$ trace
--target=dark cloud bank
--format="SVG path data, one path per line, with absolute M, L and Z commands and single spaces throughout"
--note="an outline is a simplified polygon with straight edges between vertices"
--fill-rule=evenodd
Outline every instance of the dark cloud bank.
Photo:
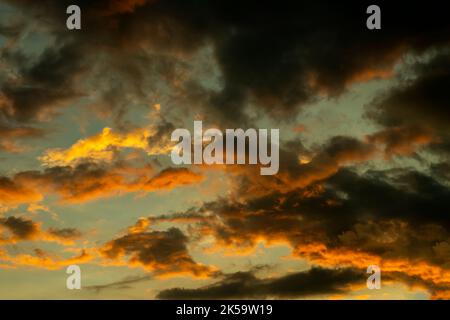
M 264 298 L 274 297 L 283 298 L 287 298 L 326 294 L 334 294 L 346 292 L 351 284 L 361 283 L 364 276 L 361 272 L 349 269 L 330 269 L 314 268 L 308 271 L 290 274 L 280 277 L 265 279 L 261 279 L 257 277 L 251 272 L 239 272 L 228 275 L 222 280 L 211 285 L 195 289 L 187 289 L 177 288 L 165 290 L 159 293 L 157 297 L 161 299 L 217 299 Z
M 44 52 L 37 60 L 30 62 L 18 52 L 6 52 L 14 62 L 21 58 L 19 70 L 22 81 L 18 84 L 10 80 L 4 81 L 1 89 L 9 104 L 9 109 L 2 108 L 2 116 L 20 121 L 29 120 L 77 95 L 76 78 L 99 57 L 104 56 L 111 74 L 116 72 L 134 84 L 130 87 L 124 84 L 104 94 L 108 101 L 119 101 L 126 92 L 142 93 L 142 86 L 149 73 L 156 72 L 171 85 L 170 75 L 177 64 L 167 60 L 175 55 L 189 55 L 206 46 L 212 47 L 222 75 L 223 88 L 217 91 L 204 88 L 196 78 L 189 79 L 182 85 L 185 102 L 199 103 L 225 120 L 244 118 L 247 103 L 253 101 L 271 115 L 284 118 L 298 106 L 315 99 L 320 94 L 338 96 L 352 83 L 371 79 L 390 72 L 394 64 L 407 52 L 421 53 L 428 49 L 447 45 L 450 26 L 441 2 L 425 5 L 421 3 L 380 1 L 379 5 L 383 8 L 383 28 L 369 33 L 365 26 L 366 8 L 371 3 L 364 1 L 247 1 L 238 4 L 228 1 L 185 1 L 179 0 L 157 1 L 48 1 L 38 4 L 34 1 L 11 0 L 7 2 L 18 6 L 35 17 L 44 15 L 51 31 L 56 36 L 57 46 Z M 74 3 L 82 7 L 83 29 L 79 33 L 65 30 L 65 7 Z M 440 81 L 432 90 L 440 90 L 446 86 Z M 199 101 L 194 92 L 203 92 Z

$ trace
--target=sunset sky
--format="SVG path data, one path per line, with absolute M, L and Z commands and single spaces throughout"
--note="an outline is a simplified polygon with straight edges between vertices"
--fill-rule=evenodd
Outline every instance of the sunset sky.
M 438 299 L 450 299 L 450 20 L 439 2 L 429 6 L 388 1 L 331 1 L 83 0 L 0 0 L 0 299 Z M 202 120 L 204 128 L 280 128 L 280 169 L 276 175 L 261 176 L 259 165 L 172 165 L 170 155 L 173 145 L 169 137 L 176 128 L 192 129 L 195 120 Z M 366 7 L 377 2 L 382 11 L 382 30 L 366 29 Z M 66 8 L 73 3 L 81 6 L 82 30 L 66 29 Z M 66 289 L 66 267 L 79 264 L 82 274 L 82 290 Z M 382 286 L 380 290 L 368 290 L 366 268 L 373 264 L 381 268 Z

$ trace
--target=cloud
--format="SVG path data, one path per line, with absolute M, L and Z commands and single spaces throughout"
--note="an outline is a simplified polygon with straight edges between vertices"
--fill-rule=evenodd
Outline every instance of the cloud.
M 435 52 L 426 59 L 409 65 L 410 75 L 399 79 L 397 85 L 388 89 L 382 94 L 376 97 L 372 103 L 367 107 L 367 116 L 371 119 L 388 128 L 392 134 L 399 127 L 412 128 L 409 134 L 410 138 L 416 137 L 416 142 L 431 142 L 427 150 L 441 157 L 448 158 L 450 150 L 448 146 L 449 136 L 447 120 L 449 116 L 448 99 L 448 93 L 447 89 L 450 84 L 450 53 L 448 49 Z M 408 152 L 408 145 L 397 145 L 398 141 L 391 141 L 391 151 Z M 430 134 L 434 135 L 431 140 Z
M 142 150 L 150 154 L 154 154 L 167 153 L 170 149 L 170 145 L 162 145 L 161 140 L 155 141 L 152 140 L 153 144 L 148 143 L 152 136 L 157 133 L 155 129 L 147 128 L 136 129 L 130 132 L 123 133 L 115 132 L 110 128 L 104 128 L 101 133 L 84 139 L 80 140 L 67 149 L 51 149 L 46 151 L 44 155 L 39 158 L 43 164 L 50 167 L 55 166 L 72 166 L 84 162 L 112 162 L 118 149 L 127 148 Z
M 360 139 L 349 136 L 334 136 L 320 144 L 307 148 L 298 140 L 287 141 L 280 146 L 280 168 L 278 174 L 274 177 L 261 176 L 257 171 L 255 166 L 248 165 L 220 167 L 228 173 L 232 178 L 231 198 L 238 198 L 242 200 L 275 192 L 288 193 L 300 188 L 307 188 L 327 179 L 346 168 L 355 168 L 373 164 L 373 160 L 391 161 L 394 156 L 399 157 L 416 156 L 417 152 L 433 146 L 440 139 L 433 130 L 420 127 L 395 127 L 391 128 L 385 128 L 365 136 Z
M 450 54 L 447 50 L 436 54 L 426 62 L 418 62 L 411 67 L 413 74 L 413 78 L 401 81 L 399 85 L 387 90 L 384 95 L 377 97 L 372 106 L 369 107 L 369 114 L 373 119 L 386 126 L 413 125 L 427 129 L 432 128 L 441 132 L 447 132 L 448 130 L 445 119 L 449 117 L 447 105 L 448 93 L 446 89 L 450 81 Z
M 131 13 L 137 8 L 146 4 L 146 3 L 150 3 L 154 1 L 155 0 L 127 0 L 123 1 L 119 0 L 113 0 L 108 2 L 107 3 L 106 1 L 108 10 L 105 14 L 107 15 L 111 15 L 123 13 Z
M 127 259 L 127 265 L 132 266 L 139 266 L 152 273 L 157 277 L 190 276 L 198 278 L 206 278 L 212 276 L 216 270 L 212 267 L 200 264 L 194 261 L 190 255 L 187 248 L 188 239 L 178 228 L 171 228 L 166 231 L 152 231 L 148 232 L 140 231 L 135 231 L 113 240 L 105 244 L 100 250 L 102 256 L 107 259 L 120 261 L 122 259 Z
M 256 277 L 252 272 L 239 272 L 228 275 L 222 280 L 211 285 L 194 289 L 187 289 L 179 288 L 167 289 L 160 292 L 157 297 L 161 299 L 236 299 L 249 298 L 253 299 L 276 298 L 289 298 L 310 297 L 314 295 L 320 295 L 341 293 L 345 293 L 351 290 L 351 285 L 365 283 L 366 278 L 363 273 L 354 269 L 335 269 L 313 268 L 307 271 L 289 274 L 279 277 L 261 279 Z
M 127 277 L 121 280 L 101 285 L 84 286 L 84 289 L 96 291 L 94 292 L 99 293 L 104 290 L 113 289 L 128 289 L 130 288 L 132 284 L 138 283 L 151 280 L 153 279 L 153 277 L 149 275 L 145 275 L 141 276 L 135 276 Z
M 13 256 L 8 255 L 5 251 L 0 251 L 0 261 L 7 263 L 8 266 L 17 267 L 29 267 L 45 269 L 50 270 L 57 270 L 73 264 L 83 264 L 88 262 L 92 260 L 93 256 L 83 249 L 80 254 L 74 257 L 65 259 L 58 257 L 54 257 L 39 249 L 35 250 L 35 255 L 25 254 L 21 254 Z
M 51 0 L 45 8 L 30 1 L 8 0 L 26 13 L 46 13 L 48 31 L 54 36 L 61 48 L 46 54 L 32 67 L 20 71 L 27 86 L 7 81 L 2 90 L 9 101 L 9 111 L 4 114 L 20 119 L 31 118 L 75 95 L 72 84 L 74 77 L 81 72 L 92 53 L 105 58 L 92 68 L 94 79 L 107 64 L 109 74 L 118 74 L 137 86 L 120 85 L 110 80 L 102 93 L 104 102 L 113 101 L 109 108 L 119 107 L 119 113 L 125 112 L 126 102 L 131 102 L 134 97 L 145 98 L 146 81 L 157 75 L 177 95 L 182 95 L 185 100 L 198 101 L 198 92 L 202 93 L 205 113 L 223 120 L 246 120 L 247 105 L 256 104 L 263 111 L 277 117 L 285 118 L 300 105 L 313 101 L 323 95 L 330 97 L 340 96 L 352 83 L 390 77 L 393 73 L 393 67 L 408 52 L 419 52 L 448 45 L 448 38 L 436 36 L 450 30 L 450 26 L 444 14 L 418 4 L 410 4 L 407 8 L 397 3 L 383 3 L 383 29 L 376 33 L 368 33 L 362 18 L 370 2 L 362 2 L 342 9 L 340 4 L 323 1 L 300 3 L 293 1 L 262 3 L 255 1 L 241 3 L 238 11 L 227 1 L 187 3 L 181 0 L 159 1 L 125 1 L 107 0 L 95 2 L 75 1 L 83 10 L 83 24 L 85 32 L 69 35 L 60 30 L 60 23 L 65 17 L 65 8 L 74 2 Z M 186 81 L 176 77 L 173 66 L 185 64 L 195 54 L 208 47 L 212 49 L 220 74 L 220 86 L 214 89 L 204 85 L 199 74 L 190 73 Z M 424 16 L 432 16 L 434 21 L 421 27 L 409 28 L 411 21 L 417 21 Z M 26 108 L 33 95 L 35 104 L 30 108 Z M 45 75 L 40 72 L 44 67 L 51 71 Z M 46 87 L 39 87 L 37 83 L 44 83 Z
M 20 217 L 11 216 L 4 218 L 0 218 L 0 245 L 9 245 L 27 241 L 31 243 L 40 242 L 54 242 L 66 246 L 70 246 L 74 245 L 75 241 L 81 238 L 83 234 L 77 228 L 57 228 L 51 227 L 46 230 L 42 229 L 42 224 L 26 218 Z M 71 258 L 64 258 L 48 253 L 40 248 L 34 248 L 34 254 L 22 253 L 13 255 L 4 250 L 0 249 L 0 265 L 4 268 L 31 267 L 52 270 L 56 270 L 72 264 L 85 263 L 92 260 L 94 256 L 83 249 L 79 255 Z
M 19 153 L 25 151 L 27 148 L 17 143 L 17 140 L 27 139 L 34 138 L 39 138 L 44 136 L 44 130 L 36 128 L 23 126 L 16 127 L 4 126 L 0 126 L 0 151 L 12 153 Z
M 370 171 L 364 174 L 358 174 L 348 169 L 340 169 L 337 173 L 304 187 L 296 188 L 289 192 L 280 192 L 275 189 L 262 195 L 234 199 L 222 198 L 179 213 L 148 218 L 149 223 L 169 222 L 179 224 L 189 224 L 190 233 L 194 239 L 209 239 L 211 244 L 203 249 L 208 252 L 245 255 L 253 252 L 261 242 L 267 246 L 274 244 L 284 244 L 292 249 L 292 257 L 306 259 L 313 264 L 328 268 L 345 267 L 363 269 L 372 264 L 379 265 L 384 272 L 399 272 L 411 277 L 416 277 L 431 284 L 449 288 L 450 260 L 446 254 L 450 240 L 449 226 L 444 213 L 450 208 L 448 188 L 428 176 L 413 171 L 403 170 Z
M 0 206 L 16 205 L 22 203 L 26 203 L 37 202 L 43 199 L 42 194 L 38 191 L 21 184 L 7 177 L 0 177 Z
M 432 173 L 435 177 L 436 179 L 440 179 L 449 182 L 450 180 L 450 164 L 447 162 L 443 162 L 441 163 L 433 164 L 430 169 Z
M 285 1 L 273 2 L 247 1 L 237 6 L 229 1 L 115 1 L 47 1 L 45 5 L 29 0 L 7 0 L 33 24 L 1 25 L 0 33 L 8 38 L 0 53 L 5 67 L 0 77 L 0 121 L 1 149 L 8 152 L 21 150 L 20 140 L 39 136 L 35 123 L 49 119 L 71 102 L 85 96 L 96 115 L 112 117 L 121 130 L 105 128 L 101 133 L 78 141 L 65 149 L 49 149 L 40 160 L 49 167 L 43 170 L 24 171 L 0 178 L 0 204 L 8 206 L 37 202 L 54 194 L 67 205 L 130 193 L 155 192 L 203 182 L 203 167 L 156 170 L 153 166 L 135 166 L 117 161 L 115 154 L 122 149 L 138 149 L 151 154 L 166 150 L 168 133 L 179 123 L 192 117 L 209 117 L 220 126 L 230 123 L 248 123 L 261 114 L 274 121 L 295 119 L 299 109 L 318 100 L 339 97 L 354 85 L 377 79 L 390 79 L 388 88 L 368 106 L 367 118 L 380 126 L 379 131 L 363 137 L 338 136 L 308 149 L 298 141 L 285 143 L 280 149 L 280 173 L 273 177 L 262 177 L 249 166 L 232 166 L 224 169 L 230 177 L 231 186 L 225 196 L 182 212 L 141 219 L 123 235 L 106 243 L 101 249 L 103 260 L 115 264 L 138 266 L 159 277 L 179 275 L 210 277 L 219 274 L 214 267 L 197 263 L 187 248 L 194 241 L 207 238 L 214 243 L 209 249 L 226 253 L 249 254 L 262 242 L 266 245 L 281 243 L 292 249 L 292 258 L 302 258 L 321 268 L 298 274 L 262 280 L 251 273 L 239 273 L 209 287 L 163 291 L 160 295 L 233 296 L 226 288 L 237 288 L 236 296 L 289 297 L 345 289 L 353 282 L 332 268 L 341 267 L 361 270 L 375 262 L 397 282 L 421 282 L 434 297 L 448 297 L 450 227 L 448 223 L 449 199 L 447 158 L 449 154 L 448 112 L 449 56 L 448 50 L 450 26 L 446 11 L 419 4 L 382 3 L 383 28 L 375 33 L 366 31 L 364 15 L 369 1 L 343 8 L 342 3 Z M 38 223 L 24 219 L 8 217 L 1 220 L 6 242 L 34 240 L 69 242 L 80 236 L 75 229 L 42 229 Z M 160 100 L 163 107 L 154 109 L 168 117 L 157 117 L 151 127 L 132 130 L 125 114 L 134 107 L 145 108 Z M 57 268 L 70 262 L 36 250 L 35 255 L 6 256 L 6 263 Z M 432 163 L 429 172 L 398 168 L 397 157 L 415 156 L 419 149 L 439 156 L 439 163 Z M 48 40 L 41 52 L 29 54 L 16 45 L 31 26 Z M 83 32 L 69 32 L 63 28 L 66 17 L 65 8 L 72 3 L 80 4 L 83 14 Z M 175 227 L 162 231 L 149 230 L 150 226 L 164 222 L 189 225 L 189 237 Z M 381 156 L 392 170 L 371 170 Z M 295 289 L 286 288 L 286 282 L 304 284 Z M 86 253 L 78 258 L 86 262 L 93 257 Z M 36 20 L 35 16 L 45 16 L 45 23 Z M 423 21 L 421 25 L 411 26 L 411 21 Z
M 387 158 L 391 157 L 394 155 L 411 155 L 421 146 L 428 145 L 437 139 L 431 131 L 420 127 L 392 127 L 368 136 L 367 138 L 369 142 L 380 145 L 384 145 L 384 153 Z
M 186 168 L 168 168 L 161 171 L 156 175 L 141 185 L 136 187 L 142 190 L 146 191 L 169 190 L 179 186 L 183 186 L 198 183 L 202 181 L 203 179 L 202 175 L 195 173 L 190 170 Z
M 122 163 L 115 163 L 110 166 L 92 163 L 83 163 L 74 167 L 53 167 L 40 171 L 25 171 L 17 173 L 12 177 L 0 177 L 0 203 L 7 205 L 13 205 L 41 201 L 46 195 L 53 194 L 59 195 L 63 202 L 70 203 L 84 202 L 126 193 L 143 193 L 170 190 L 176 187 L 199 183 L 204 179 L 202 175 L 185 168 L 167 168 L 157 173 L 150 165 L 136 167 Z
M 0 218 L 0 231 L 8 231 L 10 235 L 9 237 L 4 237 L 3 234 L 0 238 L 0 244 L 7 244 L 16 243 L 20 241 L 39 241 L 56 242 L 65 245 L 71 245 L 74 241 L 79 239 L 82 235 L 80 231 L 74 228 L 65 228 L 61 229 L 57 228 L 50 228 L 46 231 L 42 230 L 41 223 L 35 222 L 29 219 L 20 217 L 10 216 L 6 218 Z
M 337 172 L 340 167 L 366 161 L 375 157 L 376 152 L 376 148 L 372 145 L 360 141 L 354 138 L 341 136 L 336 136 L 329 140 L 313 158 L 311 161 L 303 166 L 299 165 L 295 173 L 295 179 L 293 179 L 294 186 L 298 187 L 305 186 L 315 181 L 321 180 L 330 176 Z
M 81 238 L 82 234 L 78 229 L 74 228 L 65 228 L 59 229 L 53 228 L 49 228 L 47 231 L 46 238 L 49 239 L 54 239 L 57 241 L 64 243 L 73 243 L 73 241 L 78 239 Z
M 39 234 L 40 230 L 39 224 L 32 222 L 34 221 L 24 219 L 19 217 L 19 219 L 13 216 L 8 217 L 0 219 L 0 225 L 8 230 L 13 234 L 11 240 L 26 240 L 31 239 L 35 237 Z
M 82 58 L 79 52 L 80 47 L 76 45 L 65 45 L 50 48 L 43 52 L 35 62 L 27 59 L 19 52 L 7 52 L 2 54 L 3 58 L 10 62 L 16 70 L 16 77 L 10 77 L 1 83 L 0 88 L 0 116 L 9 121 L 15 121 L 24 122 L 45 120 L 55 114 L 59 108 L 65 105 L 72 99 L 76 97 L 80 97 L 80 93 L 76 89 L 76 80 L 83 70 L 81 63 Z M 14 66 L 17 62 L 18 66 Z

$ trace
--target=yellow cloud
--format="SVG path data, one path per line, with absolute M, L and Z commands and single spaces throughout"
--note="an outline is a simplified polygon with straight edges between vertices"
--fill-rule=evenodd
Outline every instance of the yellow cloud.
M 114 132 L 111 128 L 106 127 L 99 134 L 80 140 L 67 149 L 61 149 L 57 148 L 47 150 L 43 156 L 38 158 L 45 166 L 70 166 L 75 165 L 81 161 L 89 160 L 90 161 L 104 161 L 109 162 L 113 159 L 115 151 L 121 148 L 141 149 L 150 154 L 166 153 L 170 148 L 164 145 L 150 146 L 147 140 L 154 135 L 156 131 L 151 128 L 141 128 L 125 133 Z

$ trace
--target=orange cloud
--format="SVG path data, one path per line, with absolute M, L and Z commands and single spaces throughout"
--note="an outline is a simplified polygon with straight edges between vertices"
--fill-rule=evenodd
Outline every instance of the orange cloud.
M 46 231 L 42 230 L 40 223 L 20 217 L 11 216 L 7 218 L 0 218 L 0 231 L 3 231 L 0 240 L 0 244 L 7 244 L 16 243 L 20 241 L 37 241 L 56 242 L 65 245 L 71 245 L 73 242 L 81 237 L 81 232 L 73 228 L 66 228 L 62 229 L 54 228 L 50 228 Z M 7 233 L 10 236 L 3 236 Z
M 394 76 L 394 73 L 392 69 L 367 69 L 361 71 L 354 74 L 351 79 L 347 80 L 349 85 L 354 83 L 367 82 L 372 80 L 381 79 L 388 79 Z
M 150 154 L 168 153 L 170 147 L 162 144 L 154 145 L 150 146 L 147 140 L 155 134 L 155 130 L 150 128 L 141 128 L 130 132 L 124 133 L 113 132 L 111 128 L 104 128 L 102 133 L 80 140 L 67 149 L 51 149 L 46 151 L 39 159 L 43 164 L 50 167 L 55 166 L 72 166 L 87 161 L 94 162 L 103 161 L 110 162 L 113 160 L 116 150 L 120 148 L 125 148 L 140 149 L 145 151 Z
M 25 254 L 21 254 L 14 256 L 10 256 L 4 251 L 0 251 L 0 261 L 5 262 L 13 267 L 31 267 L 44 269 L 51 270 L 57 270 L 70 265 L 75 264 L 81 264 L 86 263 L 92 260 L 95 257 L 83 249 L 78 256 L 66 259 L 61 259 L 52 257 L 40 249 L 35 250 L 35 255 Z
M 135 187 L 140 190 L 150 191 L 161 190 L 169 190 L 179 186 L 189 185 L 201 182 L 203 179 L 203 175 L 193 172 L 186 168 L 170 168 L 162 171 L 155 176 L 150 179 L 142 184 L 138 183 Z
M 13 206 L 22 203 L 36 202 L 41 201 L 43 197 L 41 193 L 35 190 L 17 182 L 6 177 L 0 177 L 0 206 Z
M 374 254 L 342 248 L 330 249 L 323 244 L 317 243 L 315 244 L 300 245 L 294 249 L 293 256 L 306 258 L 315 264 L 326 267 L 354 267 L 360 269 L 365 269 L 370 265 L 377 265 L 380 267 L 382 274 L 399 273 L 404 274 L 412 278 L 418 278 L 435 286 L 443 286 L 448 287 L 447 291 L 441 291 L 441 295 L 445 292 L 450 293 L 450 270 L 437 265 L 433 265 L 424 261 L 407 259 L 389 258 L 383 258 Z
M 384 130 L 368 136 L 366 139 L 371 143 L 384 146 L 384 153 L 386 158 L 390 158 L 394 155 L 408 155 L 412 154 L 421 146 L 431 143 L 435 138 L 431 131 L 418 127 L 397 127 Z
M 412 231 L 405 222 L 389 221 L 375 224 L 370 222 L 354 225 L 359 233 L 352 236 L 349 231 L 340 235 L 332 248 L 322 240 L 327 236 L 315 228 L 319 222 L 302 218 L 301 214 L 296 215 L 291 212 L 285 212 L 272 209 L 268 213 L 264 213 L 264 209 L 255 207 L 259 201 L 247 207 L 227 202 L 206 204 L 203 209 L 198 211 L 192 210 L 182 214 L 167 215 L 147 218 L 152 223 L 164 222 L 181 223 L 189 223 L 191 232 L 199 239 L 213 240 L 212 245 L 205 250 L 209 253 L 221 252 L 227 255 L 246 255 L 253 254 L 258 245 L 262 244 L 268 247 L 274 245 L 286 245 L 292 249 L 292 257 L 306 259 L 312 264 L 328 268 L 355 268 L 359 270 L 366 270 L 369 265 L 378 265 L 391 282 L 415 283 L 428 290 L 433 297 L 437 298 L 439 290 L 439 296 L 444 297 L 446 290 L 450 291 L 450 271 L 442 259 L 449 260 L 445 256 L 448 250 L 448 242 L 442 241 L 432 248 L 437 254 L 423 255 L 408 255 L 408 244 L 417 240 L 405 238 Z M 436 234 L 430 241 L 434 241 L 444 236 Z M 375 253 L 382 247 L 387 253 L 379 254 Z M 281 206 L 283 200 L 275 202 Z M 422 237 L 429 237 L 422 231 Z M 265 207 L 270 206 L 266 199 Z M 430 227 L 435 233 L 439 231 Z
M 73 167 L 53 167 L 42 172 L 38 171 L 27 171 L 18 173 L 11 178 L 0 177 L 0 204 L 8 205 L 41 201 L 46 194 L 56 194 L 60 196 L 62 201 L 72 203 L 88 201 L 120 194 L 132 192 L 153 192 L 163 190 L 170 190 L 176 187 L 197 183 L 203 180 L 203 176 L 184 168 L 168 168 L 156 173 L 152 167 L 148 165 L 140 167 L 136 167 L 120 163 L 108 167 L 90 163 L 86 163 Z

